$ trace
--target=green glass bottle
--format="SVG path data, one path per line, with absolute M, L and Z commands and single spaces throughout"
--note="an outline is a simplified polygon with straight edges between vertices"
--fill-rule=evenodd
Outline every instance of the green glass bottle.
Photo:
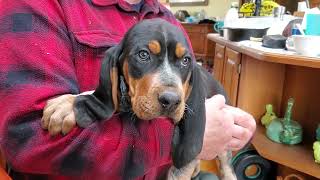
M 320 124 L 318 124 L 318 126 L 316 130 L 316 140 L 319 141 L 320 141 Z
M 301 125 L 296 121 L 292 120 L 291 115 L 292 117 L 292 108 L 294 103 L 294 99 L 292 98 L 291 97 L 288 101 L 286 112 L 284 117 L 281 121 L 283 126 L 283 130 L 280 134 L 280 141 L 284 144 L 289 144 L 291 145 L 300 143 L 302 140 L 303 135 L 303 131 Z

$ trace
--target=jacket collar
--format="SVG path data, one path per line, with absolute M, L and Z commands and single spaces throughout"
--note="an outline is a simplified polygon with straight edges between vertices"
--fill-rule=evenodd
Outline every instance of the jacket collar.
M 124 0 L 91 0 L 93 5 L 100 6 L 107 6 L 116 5 L 118 4 L 120 8 L 121 8 L 126 11 L 133 11 L 132 6 Z M 143 14 L 147 14 L 148 12 L 152 12 L 156 14 L 158 14 L 160 11 L 163 12 L 163 8 L 161 8 L 160 3 L 157 1 L 159 0 L 144 0 L 144 4 L 141 10 L 142 15 Z

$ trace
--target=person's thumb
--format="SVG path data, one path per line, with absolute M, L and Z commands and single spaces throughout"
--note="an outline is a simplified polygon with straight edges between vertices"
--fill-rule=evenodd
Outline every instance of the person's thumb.
M 226 100 L 224 96 L 219 94 L 218 95 L 214 95 L 214 96 L 206 100 L 206 106 L 213 109 L 213 108 L 216 109 L 220 109 L 225 107 L 226 106 L 225 102 L 226 104 Z

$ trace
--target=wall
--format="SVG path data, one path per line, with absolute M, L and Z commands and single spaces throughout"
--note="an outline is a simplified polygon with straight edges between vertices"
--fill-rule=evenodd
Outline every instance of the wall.
M 224 17 L 225 14 L 230 7 L 232 1 L 233 2 L 237 0 L 208 0 L 209 2 L 208 6 L 177 6 L 171 7 L 171 11 L 174 13 L 178 10 L 186 10 L 191 14 L 194 12 L 198 11 L 198 12 L 204 9 L 208 17 Z

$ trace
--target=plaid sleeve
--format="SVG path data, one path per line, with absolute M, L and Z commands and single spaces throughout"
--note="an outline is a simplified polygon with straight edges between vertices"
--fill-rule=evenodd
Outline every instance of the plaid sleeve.
M 115 115 L 108 121 L 93 124 L 85 129 L 75 128 L 66 136 L 59 135 L 51 138 L 49 133 L 41 129 L 40 120 L 43 108 L 47 100 L 56 96 L 68 93 L 75 94 L 79 93 L 78 83 L 74 68 L 72 48 L 67 29 L 64 24 L 63 13 L 57 0 L 44 1 L 32 0 L 5 0 L 0 3 L 0 107 L 0 143 L 8 161 L 15 170 L 28 173 L 74 176 L 90 179 L 97 177 L 107 179 L 134 178 L 146 174 L 151 168 L 158 167 L 170 163 L 170 145 L 172 133 L 172 123 L 165 119 L 159 119 L 149 122 L 138 122 L 134 124 L 129 120 Z

